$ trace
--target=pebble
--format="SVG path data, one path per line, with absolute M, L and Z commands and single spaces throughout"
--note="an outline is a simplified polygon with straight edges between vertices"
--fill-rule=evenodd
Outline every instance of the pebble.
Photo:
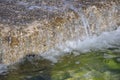
M 117 61 L 120 62 L 120 58 L 117 58 Z
M 76 62 L 74 63 L 76 64 L 80 64 L 80 62 L 78 61 Z

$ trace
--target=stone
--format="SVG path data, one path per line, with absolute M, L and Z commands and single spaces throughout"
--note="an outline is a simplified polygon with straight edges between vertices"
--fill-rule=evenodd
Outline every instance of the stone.
M 113 30 L 118 27 L 120 20 L 119 15 L 118 16 L 119 11 L 117 7 L 119 7 L 117 0 L 104 0 L 106 1 L 98 0 L 94 0 L 90 1 L 86 0 L 70 0 L 72 1 L 64 0 L 59 1 L 57 0 L 52 0 L 48 1 L 48 0 L 43 1 L 39 0 L 31 1 L 33 0 L 25 0 L 27 1 L 21 0 L 14 0 L 8 1 L 10 0 L 0 1 L 0 43 L 2 43 L 0 46 L 0 50 L 2 53 L 2 63 L 7 64 L 12 64 L 17 62 L 21 59 L 28 54 L 32 53 L 37 54 L 42 54 L 49 50 L 53 48 L 55 48 L 58 43 L 62 43 L 68 40 L 72 40 L 77 38 L 79 37 L 82 41 L 82 36 L 86 36 L 88 34 L 84 33 L 86 32 L 85 26 L 86 27 L 89 35 L 94 35 L 94 34 L 98 35 L 104 31 L 108 30 Z M 32 9 L 28 9 L 32 6 L 37 6 L 39 7 Z M 84 23 L 84 19 L 88 21 L 87 27 Z M 21 6 L 20 2 L 26 4 L 22 5 Z M 109 13 L 113 16 L 111 16 L 105 14 L 110 14 Z M 112 24 L 110 24 L 110 21 L 112 21 Z M 99 26 L 99 32 L 97 29 Z M 90 15 L 93 14 L 93 16 Z M 112 10 L 115 9 L 117 10 Z M 112 11 L 114 12 L 109 12 Z

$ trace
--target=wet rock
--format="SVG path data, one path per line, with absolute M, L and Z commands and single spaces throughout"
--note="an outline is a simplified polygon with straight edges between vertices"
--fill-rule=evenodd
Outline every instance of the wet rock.
M 117 58 L 117 61 L 120 62 L 120 58 Z
M 16 64 L 9 66 L 9 73 L 1 78 L 0 76 L 0 79 L 5 80 L 39 80 L 73 80 L 81 80 L 79 79 L 86 80 L 90 79 L 95 80 L 114 80 L 119 80 L 120 72 L 120 63 L 116 62 L 115 59 L 111 58 L 104 58 L 104 53 L 109 54 L 109 52 L 107 51 L 95 51 L 90 52 L 87 52 L 87 53 L 76 56 L 75 55 L 70 53 L 60 57 L 59 58 L 58 62 L 53 65 L 52 65 L 50 61 L 41 58 L 39 59 L 34 58 L 32 63 L 25 57 L 26 60 L 18 64 Z M 111 54 L 115 54 L 116 53 L 112 52 L 111 53 Z M 13 68 L 10 66 L 13 66 L 17 68 Z M 117 55 L 116 56 L 120 55 L 120 54 L 116 54 Z M 33 55 L 28 55 L 31 56 Z
M 0 64 L 0 75 L 6 75 L 8 70 L 7 66 L 3 64 Z
M 49 79 L 44 79 L 44 78 L 40 76 L 36 76 L 28 79 L 26 80 L 51 80 Z
M 0 3 L 0 39 L 1 37 L 0 43 L 2 43 L 0 46 L 0 51 L 2 51 L 2 63 L 9 64 L 11 64 L 17 62 L 21 59 L 26 55 L 31 53 L 40 54 L 50 50 L 50 49 L 55 48 L 58 43 L 62 43 L 68 40 L 71 40 L 79 38 L 78 37 L 82 40 L 83 40 L 83 36 L 87 36 L 98 35 L 103 32 L 105 31 L 109 31 L 113 30 L 119 26 L 116 25 L 120 22 L 119 13 L 119 8 L 118 2 L 117 2 L 113 0 L 112 1 L 106 0 L 105 1 L 101 0 L 89 0 L 91 1 L 85 0 L 69 0 L 71 1 L 65 0 L 60 1 L 56 0 L 43 0 L 45 1 L 39 0 L 25 0 L 27 1 L 21 0 L 7 0 L 3 1 L 3 0 Z M 98 29 L 99 26 L 99 31 Z

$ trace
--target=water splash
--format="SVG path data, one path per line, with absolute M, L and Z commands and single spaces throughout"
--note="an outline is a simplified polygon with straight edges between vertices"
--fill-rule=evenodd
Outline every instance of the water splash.
M 112 2 L 108 2 L 106 1 L 105 3 L 99 2 L 91 3 L 93 2 L 85 2 L 81 3 L 81 2 L 62 0 L 63 1 L 58 1 L 54 0 L 56 1 L 45 1 L 36 3 L 31 1 L 32 2 L 19 3 L 19 1 L 18 1 L 14 3 L 11 3 L 15 5 L 13 7 L 10 2 L 8 5 L 1 3 L 1 5 L 5 5 L 0 7 L 1 10 L 4 10 L 1 12 L 0 37 L 0 47 L 1 62 L 7 64 L 11 64 L 18 61 L 26 55 L 31 53 L 44 55 L 44 56 L 48 58 L 52 58 L 57 55 L 58 56 L 70 51 L 74 50 L 79 51 L 89 51 L 90 49 L 103 48 L 107 48 L 112 46 L 107 43 L 112 43 L 111 39 L 112 41 L 113 39 L 113 44 L 117 39 L 119 42 L 119 34 L 118 30 L 114 32 L 113 30 L 116 30 L 119 26 L 120 19 L 119 16 L 119 5 L 116 4 L 118 3 Z M 104 34 L 104 37 L 108 37 L 107 38 L 103 38 L 101 37 L 103 32 L 107 32 L 114 37 L 109 40 L 106 39 L 111 36 L 105 36 Z M 6 14 L 11 12 L 10 16 Z M 111 32 L 108 31 L 113 31 L 112 35 Z M 10 5 L 12 6 L 10 8 L 9 5 Z M 5 9 L 4 6 L 7 6 Z M 113 36 L 116 35 L 117 33 L 117 36 Z M 15 9 L 13 8 L 16 7 Z M 92 45 L 95 44 L 97 45 Z
M 120 34 L 120 28 L 117 29 L 117 30 L 109 32 L 105 32 L 103 33 L 99 36 L 87 37 L 85 40 L 81 41 L 80 39 L 76 40 L 66 41 L 65 43 L 56 45 L 56 48 L 55 49 L 51 49 L 51 50 L 43 54 L 41 54 L 44 58 L 48 59 L 54 62 L 57 62 L 59 56 L 63 55 L 64 54 L 72 52 L 76 55 L 80 55 L 80 53 L 83 53 L 88 52 L 92 50 L 93 51 L 102 50 L 106 50 L 110 48 L 117 48 L 117 50 L 120 50 L 120 36 L 119 38 Z

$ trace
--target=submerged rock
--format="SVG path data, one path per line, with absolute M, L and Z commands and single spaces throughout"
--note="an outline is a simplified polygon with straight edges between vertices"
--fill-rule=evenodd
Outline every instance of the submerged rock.
M 110 58 L 108 59 L 104 58 L 104 53 L 108 54 L 110 53 L 106 51 L 104 52 L 98 51 L 94 52 L 95 51 L 87 53 L 86 54 L 82 54 L 78 56 L 72 55 L 69 54 L 60 58 L 59 62 L 54 65 L 54 67 L 53 67 L 51 72 L 52 76 L 51 75 L 52 80 L 112 80 L 110 79 L 114 80 L 118 80 L 120 79 L 119 75 L 120 77 L 120 63 L 116 62 L 115 62 L 114 58 Z M 78 61 L 77 62 L 79 61 L 80 63 L 81 64 L 77 64 L 74 62 Z M 115 53 L 113 52 L 111 52 L 112 54 L 115 55 Z M 120 56 L 120 54 L 119 54 L 115 56 Z
M 52 65 L 53 63 L 47 60 L 40 58 L 39 59 L 33 58 L 32 61 L 30 60 L 26 57 L 25 56 L 24 61 L 21 62 L 10 66 L 8 66 L 8 74 L 1 76 L 0 75 L 0 80 L 90 80 L 88 79 L 95 80 L 120 80 L 120 62 L 116 62 L 116 58 L 118 58 L 120 55 L 115 53 L 117 52 L 107 51 L 92 51 L 84 54 L 78 55 L 77 56 L 73 54 L 67 54 L 64 56 L 59 57 L 58 62 L 53 65 Z M 111 55 L 115 55 L 117 56 L 113 58 L 104 58 L 104 54 L 110 54 L 110 52 L 111 52 Z M 81 63 L 78 64 L 78 62 L 79 62 Z M 76 63 L 77 62 L 77 65 Z

